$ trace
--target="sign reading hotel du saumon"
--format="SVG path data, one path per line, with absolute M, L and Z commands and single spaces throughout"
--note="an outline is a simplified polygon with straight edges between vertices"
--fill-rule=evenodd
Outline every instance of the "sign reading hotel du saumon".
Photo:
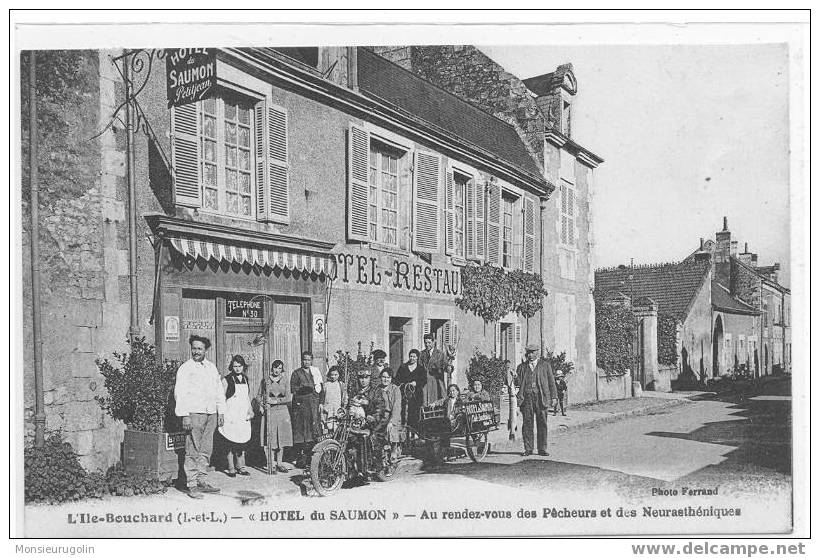
M 215 89 L 217 84 L 216 71 L 216 49 L 172 49 L 166 50 L 166 76 L 168 107 L 176 107 L 196 102 L 208 97 Z

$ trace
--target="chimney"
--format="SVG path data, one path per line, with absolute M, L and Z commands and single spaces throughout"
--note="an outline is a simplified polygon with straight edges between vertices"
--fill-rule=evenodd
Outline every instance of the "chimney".
M 749 252 L 748 247 L 748 241 L 744 245 L 744 252 L 738 255 L 738 259 L 745 264 L 751 266 L 756 266 L 757 260 L 757 255 Z
M 334 82 L 339 85 L 352 89 L 357 89 L 358 85 L 357 83 L 358 73 L 357 62 L 358 54 L 357 47 L 340 47 L 326 46 L 319 48 L 317 69 L 322 72 L 326 79 Z
M 715 252 L 715 262 L 717 263 L 728 262 L 730 256 L 733 252 L 732 251 L 731 233 L 728 229 L 728 221 L 726 215 L 723 218 L 723 230 L 716 233 L 715 236 L 716 241 Z
M 702 236 L 700 239 L 699 246 L 699 250 L 702 251 L 704 250 L 704 239 Z
M 732 256 L 736 256 L 737 254 L 737 249 L 738 241 L 736 241 L 732 240 L 731 242 L 730 240 L 730 255 Z

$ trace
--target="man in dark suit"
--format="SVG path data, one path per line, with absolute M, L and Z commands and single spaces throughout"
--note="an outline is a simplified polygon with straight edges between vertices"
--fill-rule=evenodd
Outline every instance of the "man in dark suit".
M 525 352 L 527 360 L 519 365 L 516 372 L 519 379 L 518 401 L 523 417 L 522 433 L 524 444 L 523 456 L 533 455 L 534 421 L 537 426 L 537 433 L 538 455 L 547 456 L 547 420 L 548 410 L 557 403 L 557 392 L 553 369 L 551 363 L 547 360 L 539 357 L 540 349 L 537 345 L 527 345 Z

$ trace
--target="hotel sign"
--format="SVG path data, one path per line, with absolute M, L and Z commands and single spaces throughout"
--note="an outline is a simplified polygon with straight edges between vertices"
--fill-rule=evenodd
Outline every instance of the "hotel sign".
M 176 107 L 196 102 L 210 96 L 217 86 L 216 73 L 216 49 L 172 49 L 165 52 L 168 107 Z
M 399 258 L 386 258 L 382 259 L 370 256 L 340 253 L 336 255 L 337 265 L 337 274 L 335 278 L 345 284 L 386 288 L 390 290 L 429 294 L 458 296 L 461 291 L 461 278 L 459 269 L 445 269 L 422 263 L 409 262 Z

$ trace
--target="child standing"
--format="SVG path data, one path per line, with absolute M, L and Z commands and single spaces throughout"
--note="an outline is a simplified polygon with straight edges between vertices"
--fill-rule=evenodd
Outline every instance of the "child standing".
M 565 407 L 568 389 L 563 370 L 556 370 L 555 379 L 558 396 L 558 403 L 560 406 L 562 416 L 566 416 Z M 553 415 L 557 416 L 557 405 L 553 410 Z

